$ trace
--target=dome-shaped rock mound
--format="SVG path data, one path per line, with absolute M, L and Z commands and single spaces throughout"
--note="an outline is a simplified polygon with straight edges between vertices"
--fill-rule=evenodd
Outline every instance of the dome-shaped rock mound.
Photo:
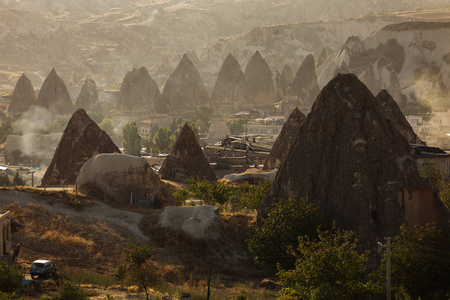
M 19 79 L 16 84 L 11 101 L 8 108 L 8 113 L 15 114 L 24 112 L 28 110 L 30 106 L 36 104 L 36 98 L 31 81 L 23 74 Z
M 263 169 L 273 169 L 277 167 L 280 167 L 286 156 L 297 135 L 301 124 L 306 118 L 304 114 L 297 108 L 295 108 L 290 115 L 288 119 L 283 126 L 281 131 L 272 148 L 270 153 L 265 162 Z
M 81 109 L 97 111 L 100 110 L 99 104 L 97 87 L 95 81 L 91 79 L 86 79 L 81 89 L 79 96 L 78 96 L 75 104 L 75 108 L 78 109 L 82 108 Z
M 83 109 L 79 109 L 74 113 L 69 121 L 65 130 L 57 147 L 51 163 L 48 168 L 42 180 L 42 184 L 47 185 L 71 185 L 75 183 L 78 174 L 84 163 L 94 156 L 101 153 L 120 153 L 119 149 L 105 132 L 101 130 L 98 126 L 87 114 Z
M 193 111 L 198 105 L 207 105 L 209 102 L 209 97 L 200 74 L 186 54 L 184 54 L 178 66 L 170 76 L 164 87 L 162 95 L 163 103 L 167 103 L 171 112 L 176 112 Z
M 269 192 L 259 208 L 258 215 L 259 221 L 266 216 L 273 203 L 291 196 L 298 198 L 304 197 L 319 203 L 325 216 L 336 221 L 338 227 L 355 231 L 365 249 L 375 249 L 378 241 L 382 241 L 384 237 L 398 235 L 400 226 L 408 220 L 408 224 L 413 226 L 415 222 L 448 222 L 448 211 L 439 199 L 434 198 L 432 189 L 421 179 L 415 163 L 412 158 L 409 144 L 385 116 L 377 100 L 363 83 L 353 74 L 338 74 L 322 90 L 313 106 L 312 110 L 300 127 L 298 134 L 285 159 Z M 427 212 L 420 216 L 412 216 L 414 207 L 420 207 Z
M 38 96 L 37 100 L 37 104 L 46 108 L 54 112 L 62 114 L 68 114 L 73 112 L 73 104 L 64 81 L 57 74 L 54 68 L 53 68 L 44 81 Z
M 385 90 L 381 90 L 376 97 L 380 104 L 381 108 L 385 115 L 393 124 L 396 128 L 403 136 L 409 143 L 416 144 L 425 144 L 420 139 L 415 133 L 403 114 L 400 109 L 398 105 L 389 92 Z
M 182 129 L 178 138 L 171 152 L 164 161 L 159 173 L 159 174 L 162 179 L 180 182 L 186 182 L 191 177 L 198 177 L 205 178 L 208 180 L 213 181 L 218 180 L 214 172 L 211 168 L 201 148 L 195 138 L 195 135 L 189 125 L 185 124 Z
M 76 183 L 80 191 L 89 195 L 104 198 L 105 196 L 121 204 L 137 204 L 144 207 L 161 208 L 170 205 L 175 205 L 175 200 L 158 176 L 153 170 L 145 158 L 132 156 L 123 154 L 100 154 L 87 161 L 80 170 Z
M 256 51 L 247 64 L 245 71 L 245 76 L 248 84 L 249 90 L 249 102 L 257 104 L 264 104 L 273 103 L 275 90 L 272 75 L 270 68 L 267 63 L 258 51 Z
M 224 61 L 218 75 L 217 80 L 211 95 L 211 103 L 237 105 L 245 102 L 248 92 L 248 86 L 244 75 L 238 62 L 234 56 L 229 53 Z
M 145 67 L 141 67 L 139 70 L 135 69 L 125 75 L 120 90 L 119 98 L 116 106 L 119 111 L 142 110 L 148 110 L 152 113 L 160 114 L 161 113 L 167 113 L 167 106 L 162 102 L 161 93 L 155 81 L 153 80 Z
M 291 67 L 287 64 L 285 64 L 281 73 L 281 74 L 277 72 L 276 81 L 277 89 L 276 87 L 276 91 L 277 97 L 276 95 L 277 100 L 283 100 L 287 93 L 289 87 L 292 83 L 294 76 Z

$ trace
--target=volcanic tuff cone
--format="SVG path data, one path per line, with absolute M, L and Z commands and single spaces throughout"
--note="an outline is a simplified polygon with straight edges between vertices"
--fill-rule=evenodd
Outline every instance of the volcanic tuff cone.
M 262 104 L 273 103 L 274 99 L 274 84 L 271 71 L 267 63 L 258 51 L 256 51 L 247 64 L 245 71 L 245 75 L 249 88 L 249 100 L 251 103 Z
M 84 109 L 78 109 L 72 116 L 68 123 L 54 154 L 53 159 L 46 172 L 42 180 L 42 184 L 49 185 L 69 185 L 74 184 L 80 170 L 84 163 L 92 157 L 101 153 L 120 153 L 119 149 L 105 132 L 101 130 L 98 126 L 87 114 Z
M 27 111 L 30 106 L 36 103 L 36 99 L 31 81 L 23 74 L 19 79 L 16 84 L 10 104 L 8 108 L 8 112 L 13 114 L 17 113 L 21 113 Z
M 413 195 L 418 188 L 424 187 L 424 183 L 420 177 L 416 165 L 411 156 L 409 144 L 385 116 L 378 102 L 363 83 L 353 74 L 339 74 L 326 85 L 319 95 L 310 113 L 300 127 L 298 134 L 286 157 L 268 194 L 260 206 L 258 214 L 259 221 L 266 216 L 272 204 L 281 199 L 285 199 L 292 195 L 298 198 L 305 197 L 320 204 L 324 215 L 335 220 L 339 228 L 354 230 L 365 249 L 375 249 L 377 241 L 382 241 L 385 236 L 394 236 L 398 234 L 400 225 L 405 223 L 405 209 L 401 206 L 406 204 L 408 195 Z
M 287 91 L 289 100 L 297 100 L 304 107 L 310 108 L 316 99 L 317 95 L 319 94 L 320 90 L 318 86 L 315 66 L 314 57 L 311 53 L 305 59 L 299 68 L 293 80 L 291 85 Z
M 306 118 L 304 114 L 297 108 L 295 108 L 290 115 L 288 119 L 283 126 L 281 131 L 273 146 L 271 151 L 265 162 L 263 169 L 273 169 L 277 167 L 280 167 L 286 156 L 298 133 L 301 124 Z
M 248 93 L 248 85 L 244 75 L 238 62 L 233 55 L 229 54 L 224 61 L 218 75 L 217 80 L 212 93 L 211 98 L 211 103 L 224 104 L 228 104 L 235 105 L 241 103 L 245 103 Z
M 57 74 L 54 67 L 44 81 L 38 96 L 37 100 L 37 104 L 57 113 L 64 114 L 72 113 L 73 109 L 73 104 L 68 92 L 66 86 L 64 82 Z
M 116 107 L 119 111 L 140 110 L 150 110 L 150 113 L 167 113 L 167 107 L 162 100 L 160 91 L 155 81 L 151 77 L 145 67 L 142 67 L 138 70 L 134 69 L 126 74 L 121 85 L 119 97 Z
M 376 97 L 380 104 L 385 116 L 391 121 L 396 128 L 403 136 L 409 143 L 416 144 L 424 144 L 420 139 L 415 133 L 403 114 L 400 109 L 396 102 L 387 90 L 381 90 Z
M 95 111 L 99 110 L 98 92 L 97 89 L 95 81 L 91 79 L 86 79 L 82 87 L 79 95 L 76 101 L 75 106 L 76 109 L 95 110 Z
M 159 173 L 160 177 L 163 179 L 179 182 L 186 182 L 191 177 L 204 177 L 211 181 L 217 180 L 216 176 L 205 157 L 203 152 L 195 138 L 194 132 L 192 130 L 189 125 L 185 124 L 181 130 L 180 134 L 171 152 L 164 161 Z
M 167 103 L 171 112 L 176 111 L 181 112 L 194 110 L 196 106 L 208 104 L 209 98 L 205 86 L 199 73 L 185 53 L 179 64 L 166 82 L 162 95 L 162 99 L 163 103 Z
M 281 73 L 280 75 L 277 70 L 276 83 L 276 95 L 277 101 L 282 99 L 287 95 L 287 91 L 293 80 L 294 76 L 291 69 L 289 65 L 285 64 Z

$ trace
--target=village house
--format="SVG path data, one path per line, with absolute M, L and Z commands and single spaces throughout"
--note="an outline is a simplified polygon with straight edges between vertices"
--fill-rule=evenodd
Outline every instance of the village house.
M 275 117 L 269 117 L 264 119 L 260 118 L 245 124 L 245 128 L 246 134 L 250 136 L 259 135 L 277 135 L 280 133 L 284 123 L 284 117 L 277 116 Z
M 170 116 L 168 115 L 160 114 L 162 115 L 154 115 L 150 117 L 150 119 L 140 121 L 138 125 L 138 130 L 139 134 L 142 138 L 147 139 L 149 138 L 153 128 L 155 127 L 159 129 L 160 128 L 170 128 L 170 127 L 172 120 Z
M 421 170 L 422 166 L 428 164 L 432 163 L 436 165 L 443 174 L 445 174 L 446 178 L 450 178 L 450 154 L 437 147 L 432 147 L 428 146 L 411 144 L 411 153 L 413 157 L 416 162 L 418 169 Z

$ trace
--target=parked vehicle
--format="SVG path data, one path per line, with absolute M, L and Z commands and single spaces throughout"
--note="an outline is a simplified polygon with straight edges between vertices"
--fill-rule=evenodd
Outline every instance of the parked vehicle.
M 49 260 L 36 260 L 31 264 L 30 273 L 30 274 L 33 279 L 37 276 L 47 277 L 56 274 L 56 266 Z

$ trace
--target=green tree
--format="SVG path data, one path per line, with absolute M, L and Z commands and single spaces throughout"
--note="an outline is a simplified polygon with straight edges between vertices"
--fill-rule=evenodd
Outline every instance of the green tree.
M 312 239 L 307 236 L 299 237 L 297 250 L 291 253 L 296 256 L 295 269 L 291 270 L 282 269 L 277 274 L 280 279 L 280 283 L 285 287 L 280 293 L 280 299 L 363 299 L 369 297 L 369 288 L 365 281 L 365 271 L 364 267 L 368 259 L 368 252 L 362 252 L 352 231 L 339 231 L 334 228 L 330 231 L 325 231 L 317 230 L 318 234 L 317 239 Z
M 141 148 L 140 139 L 141 139 L 138 133 L 138 128 L 136 122 L 132 121 L 128 121 L 123 128 L 123 146 L 125 154 L 139 155 L 140 153 Z
M 450 206 L 450 184 L 447 180 L 444 172 L 442 171 L 434 160 L 426 163 L 422 165 L 420 172 L 422 177 L 427 178 L 430 182 L 433 187 L 437 190 L 442 201 L 448 206 Z
M 7 119 L 1 123 L 0 128 L 0 144 L 5 142 L 7 137 L 11 134 L 13 130 L 12 128 L 13 120 L 11 119 Z
M 275 271 L 279 263 L 283 269 L 289 269 L 294 267 L 295 257 L 287 249 L 298 246 L 298 236 L 307 236 L 312 239 L 317 236 L 317 226 L 326 224 L 325 220 L 320 212 L 319 205 L 302 198 L 298 199 L 291 197 L 286 200 L 281 200 L 272 208 L 267 217 L 260 226 L 256 227 L 247 242 L 251 251 L 255 256 L 257 262 L 264 266 L 268 266 Z
M 103 118 L 103 119 L 100 124 L 98 124 L 100 128 L 104 131 L 111 137 L 115 135 L 114 128 L 115 130 L 115 127 L 113 121 L 109 118 Z
M 233 193 L 233 188 L 220 182 L 216 182 L 212 183 L 205 178 L 201 178 L 195 177 L 188 180 L 187 190 L 194 196 L 204 201 L 208 205 L 214 205 L 218 204 L 223 205 L 230 199 Z
M 240 119 L 238 120 L 228 120 L 227 123 L 228 129 L 229 129 L 231 134 L 234 135 L 241 135 L 244 131 L 244 124 L 245 124 L 250 120 L 246 119 Z
M 0 260 L 0 291 L 3 292 L 8 293 L 12 293 L 16 291 L 20 286 L 22 283 L 24 279 L 24 277 L 21 270 L 17 267 L 13 266 L 10 267 L 5 261 Z
M 400 234 L 393 241 L 391 245 L 391 284 L 394 294 L 405 293 L 415 299 L 419 297 L 422 299 L 450 299 L 450 229 L 446 228 L 439 228 L 432 224 L 428 224 L 425 226 L 417 226 L 411 229 L 406 225 L 402 225 Z M 383 252 L 382 260 L 379 268 L 371 276 L 373 279 L 375 289 L 380 299 L 383 298 L 386 287 L 386 252 Z
M 159 128 L 158 132 L 154 140 L 154 143 L 159 152 L 170 152 L 174 142 L 172 137 L 172 133 L 170 129 L 168 128 Z
M 239 188 L 237 194 L 239 196 L 239 200 L 236 204 L 236 208 L 241 209 L 247 208 L 248 209 L 258 209 L 262 201 L 270 189 L 271 185 L 271 181 L 267 180 L 266 182 L 261 182 L 257 185 L 251 185 L 247 182 L 244 182 Z
M 194 113 L 194 114 L 191 119 L 191 122 L 195 122 L 198 120 L 202 120 L 207 127 L 209 128 L 209 124 L 212 118 L 214 111 L 214 109 L 210 106 L 199 106 Z M 207 128 L 203 129 L 206 130 Z

